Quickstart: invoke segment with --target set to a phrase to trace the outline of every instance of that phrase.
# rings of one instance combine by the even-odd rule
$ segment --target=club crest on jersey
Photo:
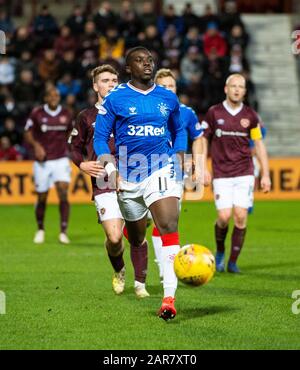
[[[243,128],[248,128],[250,125],[250,120],[245,118],[241,119],[240,123]]]
[[[225,122],[224,119],[218,119],[217,122],[217,124],[222,125],[224,125]]]
[[[107,112],[107,110],[102,106],[100,106],[98,112],[98,114],[105,115]]]
[[[164,117],[168,115],[168,106],[164,103],[159,103],[158,106],[157,106],[161,113]]]
[[[129,107],[129,113],[132,115],[136,115],[137,113],[137,108],[135,107]]]

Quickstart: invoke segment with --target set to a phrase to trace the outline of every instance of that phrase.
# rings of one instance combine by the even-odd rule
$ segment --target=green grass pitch
[[[208,285],[201,287],[189,287],[180,283],[177,292],[177,318],[167,323],[155,316],[161,302],[162,290],[154,260],[152,244],[149,249],[148,289],[152,297],[138,301],[133,290],[133,270],[130,262],[128,245],[125,254],[127,266],[126,292],[121,296],[114,296],[111,286],[112,271],[103,244],[104,236],[101,227],[96,222],[95,210],[92,204],[72,206],[69,233],[72,242],[71,246],[62,246],[57,242],[58,228],[58,210],[56,206],[48,206],[46,217],[46,243],[39,247],[32,243],[35,226],[32,206],[0,206],[0,290],[6,293],[6,314],[0,315],[0,349],[224,349],[300,349],[300,315],[292,314],[292,292],[300,289],[300,237],[299,218],[300,202],[256,202],[254,214],[250,216],[246,241],[239,263],[243,273],[239,276],[228,274],[217,274]],[[213,203],[183,203],[180,227],[182,245],[193,242],[205,245],[214,252],[213,227],[216,214]],[[227,241],[227,253],[229,249],[230,237]]]

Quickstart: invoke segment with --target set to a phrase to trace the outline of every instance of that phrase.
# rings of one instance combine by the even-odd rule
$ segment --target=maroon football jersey
[[[211,151],[213,174],[213,178],[223,178],[253,175],[254,171],[250,147],[249,148],[250,133],[251,129],[258,127],[260,123],[259,117],[253,109],[245,105],[241,105],[240,109],[233,111],[226,102],[211,107],[206,115],[202,125],[204,132],[204,136],[208,139],[211,144]]]
[[[82,162],[86,159],[88,161],[96,161],[97,157],[94,151],[93,146],[94,129],[98,110],[96,107],[91,107],[80,112],[76,120],[75,126],[71,134],[70,145],[71,143],[71,158],[74,163],[79,167],[81,162]],[[92,189],[93,193],[93,197],[99,194],[112,191],[114,190],[109,189],[98,189],[96,182],[96,178],[91,177]],[[115,138],[111,137],[109,143],[111,154],[115,155],[115,150],[114,139]]]
[[[68,136],[72,129],[73,125],[71,114],[68,110],[59,105],[55,111],[49,109],[48,105],[44,105],[33,109],[25,125],[25,131],[32,131],[34,139],[41,144],[46,152],[46,156],[45,160],[53,160],[68,156]]]

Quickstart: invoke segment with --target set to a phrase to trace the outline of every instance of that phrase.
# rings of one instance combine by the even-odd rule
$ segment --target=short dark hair
[[[131,55],[137,51],[142,50],[147,52],[150,53],[150,51],[146,48],[142,46],[136,46],[138,47],[134,47],[130,49],[129,50],[126,55],[125,57],[125,61],[126,65],[128,65]]]

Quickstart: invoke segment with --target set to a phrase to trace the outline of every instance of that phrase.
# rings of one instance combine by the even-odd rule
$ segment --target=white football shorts
[[[145,217],[151,204],[161,199],[172,197],[181,198],[183,189],[181,183],[181,182],[176,181],[176,176],[171,174],[171,165],[168,165],[150,175],[150,176],[141,182],[137,183],[133,183],[122,180],[120,183],[120,190],[118,198],[121,211],[125,220],[133,222],[133,221],[137,221]]]
[[[58,159],[45,161],[46,162],[41,162],[35,161],[34,163],[33,170],[35,187],[37,192],[40,193],[46,192],[52,187],[54,183],[59,182],[65,182],[69,183],[71,180],[71,167],[69,159],[67,157],[63,157]]]
[[[115,219],[123,219],[123,217],[121,213],[118,201],[117,193],[115,191],[113,192],[108,192],[101,194],[96,195],[94,199],[96,208],[97,210],[99,223],[102,223],[104,221]]]
[[[251,206],[253,197],[254,181],[255,181],[254,176],[250,175],[245,176],[226,178],[218,178],[213,180],[213,189],[215,202],[217,210],[226,209],[231,208],[235,206],[247,209]]]

